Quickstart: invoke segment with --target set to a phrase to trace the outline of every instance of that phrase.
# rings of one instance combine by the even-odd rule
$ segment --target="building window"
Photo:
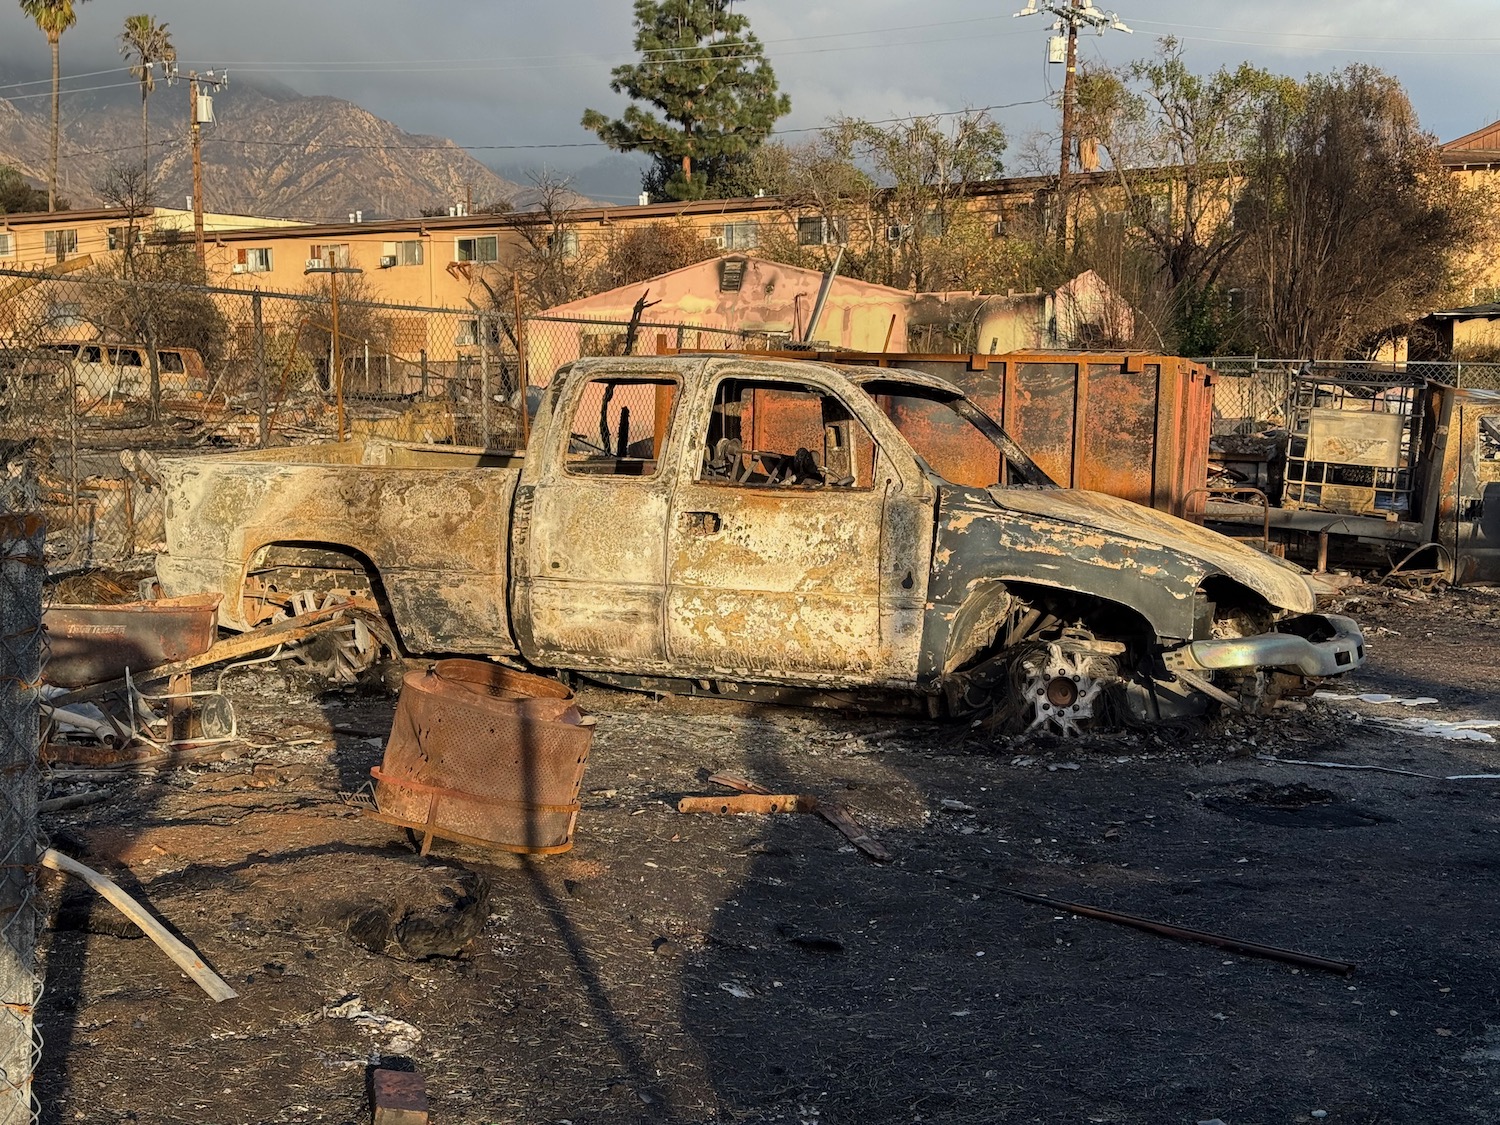
[[[14,244],[12,235],[7,232],[0,232],[0,258],[9,258],[14,256]]]
[[[310,258],[320,260],[325,267],[347,268],[350,264],[350,246],[346,243],[338,244],[313,244]]]
[[[476,318],[459,319],[454,343],[457,347],[474,346],[479,343],[479,322]]]
[[[240,273],[251,273],[270,272],[273,267],[272,249],[268,247],[261,248],[239,248],[236,252],[236,261],[233,272]]]
[[[424,260],[423,242],[419,239],[383,243],[381,267],[412,266],[421,266]]]
[[[752,220],[725,224],[714,229],[714,238],[723,249],[734,250],[748,250],[758,246],[758,222]]]
[[[48,319],[52,328],[69,328],[81,326],[85,323],[82,314],[81,304],[75,302],[55,302],[50,305]]]
[[[77,253],[78,233],[76,229],[46,230],[44,237],[45,252],[49,257],[60,258]]]
[[[112,226],[107,229],[107,245],[110,252],[123,249],[130,237],[131,226]],[[146,241],[146,230],[137,226],[134,230],[134,241],[136,245],[143,245]]]
[[[547,241],[548,249],[559,256],[565,258],[577,257],[579,250],[579,243],[577,231],[569,229],[551,231],[548,236]]]
[[[846,222],[842,219],[828,219],[822,216],[806,216],[797,219],[797,239],[799,245],[827,245],[846,241]]]
[[[946,229],[945,217],[940,209],[936,207],[930,207],[923,215],[920,228],[923,237],[937,239],[942,237]]]
[[[455,260],[459,262],[494,262],[498,260],[498,236],[485,236],[481,237],[455,239]]]

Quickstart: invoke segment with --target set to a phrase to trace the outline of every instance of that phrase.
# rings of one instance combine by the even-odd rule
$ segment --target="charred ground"
[[[214,1006],[144,941],[127,939],[108,908],[54,885],[39,1084],[48,1122],[351,1122],[368,1120],[367,1064],[402,1057],[425,1072],[437,1122],[1055,1122],[1278,1121],[1411,1122],[1500,1120],[1500,1016],[1497,1012],[1500,782],[1436,778],[1500,771],[1497,744],[1428,738],[1390,721],[1500,717],[1500,594],[1456,590],[1437,598],[1375,590],[1348,607],[1369,633],[1371,664],[1333,691],[1437,696],[1429,708],[1322,700],[1263,719],[1092,735],[1080,740],[994,740],[968,727],[584,690],[581,702],[600,719],[574,851],[530,861],[443,847],[428,861],[348,801],[379,759],[395,701],[370,695],[320,694],[277,673],[236,673],[229,682],[249,742],[224,762],[165,774],[54,779],[55,793],[106,786],[108,800],[53,816],[54,837],[142,893],[242,994]],[[847,802],[896,856],[874,866],[817,817],[687,818],[674,810],[678,795],[707,792],[714,769]],[[1171,942],[953,884],[942,876],[1020,888],[1357,962],[1350,979]],[[377,905],[399,913],[432,906],[454,926],[482,923],[462,954],[421,960],[355,943],[349,923]],[[1434,777],[1274,764],[1261,755],[1390,767]],[[482,883],[490,893],[481,919],[462,897]]]

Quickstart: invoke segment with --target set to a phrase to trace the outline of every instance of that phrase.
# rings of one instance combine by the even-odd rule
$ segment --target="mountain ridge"
[[[523,207],[528,190],[494,172],[446,137],[409,133],[348,100],[325,95],[305,96],[279,83],[266,87],[253,82],[236,82],[213,97],[216,123],[202,125],[203,194],[206,211],[325,222],[342,221],[357,211],[366,219],[415,217],[423,208],[445,208],[471,200],[475,207],[503,203]],[[72,94],[64,98],[59,191],[75,207],[106,204],[102,184],[112,166],[139,164],[142,154],[139,88],[122,87],[106,92]],[[151,169],[154,201],[163,206],[183,206],[191,198],[192,184],[186,89],[159,84],[151,99]],[[0,162],[14,165],[33,180],[45,183],[50,128],[48,99],[31,97],[13,102],[0,97]]]

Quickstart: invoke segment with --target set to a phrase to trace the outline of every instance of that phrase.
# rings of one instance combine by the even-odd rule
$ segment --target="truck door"
[[[893,492],[901,491],[888,459],[846,401],[814,379],[744,377],[730,373],[712,383],[706,423],[683,459],[668,532],[667,648],[677,674],[826,685],[894,683],[912,679],[931,534],[889,535],[886,508]]]
[[[517,518],[527,526],[516,583],[519,600],[516,624],[526,656],[537,663],[574,669],[634,673],[663,671],[665,663],[664,615],[666,528],[672,477],[664,468],[672,417],[681,386],[675,376],[642,374],[637,366],[631,374],[600,373],[565,390],[555,410],[549,449],[539,454],[540,474],[529,481],[524,477],[517,505],[531,509]]]

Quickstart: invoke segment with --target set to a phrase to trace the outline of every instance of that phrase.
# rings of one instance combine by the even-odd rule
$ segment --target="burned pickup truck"
[[[221,625],[242,631],[329,596],[363,596],[380,608],[407,654],[476,653],[635,688],[759,699],[814,695],[920,699],[933,715],[996,708],[1019,724],[1071,732],[1112,706],[1149,718],[1256,700],[1274,679],[1339,675],[1364,663],[1363,637],[1350,619],[1319,614],[1304,572],[1181,519],[1105,495],[1057,488],[1001,429],[944,379],[907,370],[724,356],[584,359],[561,369],[546,390],[524,455],[370,441],[163,460],[168,546],[156,564],[164,594],[222,593]]]

